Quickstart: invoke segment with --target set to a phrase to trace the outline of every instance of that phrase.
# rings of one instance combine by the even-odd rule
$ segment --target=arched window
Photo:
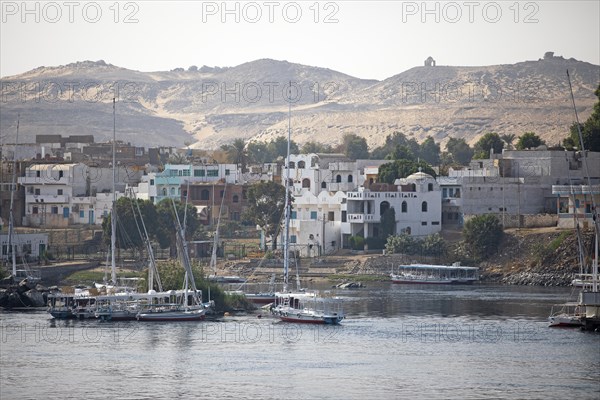
[[[298,169],[304,169],[305,167],[305,161],[299,161],[298,164]]]
[[[411,190],[412,192],[416,192],[416,184],[412,183],[414,184],[411,184]]]
[[[325,181],[324,180],[321,184],[321,188],[324,189],[328,188],[327,187],[327,185]]]
[[[402,213],[406,213],[407,211],[407,202],[405,201],[403,201],[401,207],[401,211]]]
[[[175,188],[171,187],[173,188],[170,188],[170,192],[171,196],[174,196],[175,194]]]
[[[310,189],[310,179],[306,178],[305,177],[302,181],[302,188],[306,188]]]
[[[238,195],[234,195],[232,199],[233,203],[238,203],[239,201],[239,197]]]
[[[353,177],[350,173],[350,175],[348,175],[347,181],[348,183],[352,183],[353,181]]]
[[[295,163],[296,162],[290,161],[288,166],[290,169],[294,169],[295,167]]]
[[[200,199],[203,200],[209,200],[209,190],[207,189],[205,189],[201,191],[201,195]]]
[[[380,204],[380,216],[384,214],[390,207],[390,203],[386,201],[385,201],[381,203]]]
[[[340,183],[342,182],[342,178],[341,175],[338,174],[336,177],[336,183]]]
[[[290,178],[288,181],[288,186],[291,186],[289,187],[293,186],[293,179]]]
[[[431,191],[429,192],[433,191],[433,183],[429,183],[428,186],[428,191]]]
[[[163,188],[162,191],[163,196],[167,196],[167,189],[165,188]]]
[[[428,211],[428,207],[427,202],[423,201],[422,204],[422,212],[426,212]]]

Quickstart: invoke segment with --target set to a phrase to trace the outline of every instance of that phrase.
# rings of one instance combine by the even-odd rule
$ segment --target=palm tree
[[[231,144],[222,145],[221,149],[225,151],[227,155],[229,162],[241,165],[242,172],[246,172],[246,161],[247,157],[246,150],[246,144],[242,138],[238,138]]]
[[[512,144],[515,139],[516,139],[516,135],[514,134],[505,134],[500,136],[500,138],[505,142],[507,146],[507,150],[512,150],[513,148]]]

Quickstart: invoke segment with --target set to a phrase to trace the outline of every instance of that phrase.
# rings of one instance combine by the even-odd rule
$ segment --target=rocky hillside
[[[489,281],[496,281],[509,284],[552,286],[566,286],[570,285],[574,275],[579,273],[578,246],[577,236],[573,230],[561,230],[549,228],[543,229],[519,230],[507,230],[498,254],[480,266],[483,271],[482,277]],[[591,265],[593,254],[593,236],[590,231],[582,235],[583,248],[586,255],[585,262],[587,266]]]
[[[600,80],[600,66],[561,57],[547,56],[543,59],[508,65],[473,67],[438,66],[434,67],[416,67],[381,81],[365,80],[327,69],[267,59],[254,61],[228,68],[194,67],[157,72],[142,72],[125,69],[100,61],[87,61],[54,67],[41,67],[19,75],[2,78],[0,90],[3,101],[0,117],[0,136],[14,139],[17,115],[21,114],[20,132],[26,141],[32,141],[35,134],[94,134],[99,141],[112,137],[112,97],[117,98],[117,131],[120,139],[141,145],[179,145],[194,142],[196,147],[213,148],[237,138],[267,140],[287,132],[288,122],[287,98],[291,96],[293,102],[291,122],[295,141],[324,140],[332,144],[338,143],[344,133],[355,133],[365,137],[372,146],[382,143],[386,135],[398,130],[419,140],[430,134],[438,141],[444,142],[450,137],[463,137],[472,143],[486,131],[521,134],[526,131],[534,131],[552,144],[564,138],[573,118],[565,71],[570,70],[581,120],[587,118],[595,101],[593,93]],[[292,93],[287,91],[290,81],[294,81]]]

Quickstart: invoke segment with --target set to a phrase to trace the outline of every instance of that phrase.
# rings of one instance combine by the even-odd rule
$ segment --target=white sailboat
[[[289,277],[289,232],[291,211],[290,194],[289,195],[290,170],[289,165],[286,169],[285,186],[285,206],[284,213],[285,217],[283,251],[284,267],[284,284],[283,291],[275,293],[275,303],[271,309],[271,313],[282,321],[287,322],[319,324],[338,324],[344,319],[345,315],[343,311],[341,302],[337,299],[333,298],[324,298],[320,296],[315,292],[302,291],[294,292],[289,291],[288,283]],[[288,114],[288,129],[287,152],[286,162],[289,162],[290,156],[291,128],[291,93],[288,98],[289,107]]]

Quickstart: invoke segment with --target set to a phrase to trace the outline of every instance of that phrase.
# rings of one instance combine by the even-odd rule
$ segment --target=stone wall
[[[533,228],[552,227],[556,227],[558,223],[558,216],[555,214],[520,214],[522,215],[506,214],[503,217],[502,213],[493,213],[498,218],[505,228]],[[464,220],[465,222],[476,216],[474,215],[464,215]]]

